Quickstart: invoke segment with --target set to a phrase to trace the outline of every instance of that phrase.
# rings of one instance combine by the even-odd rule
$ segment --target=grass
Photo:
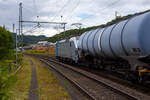
[[[16,76],[11,74],[9,74],[8,69],[9,68],[2,66],[4,67],[0,67],[0,100],[9,100],[10,98],[11,92],[10,94],[9,88],[10,90],[11,86],[13,86],[16,81]]]
[[[69,84],[65,79],[64,84],[67,88],[69,88]]]
[[[31,50],[29,51],[24,51],[24,53],[33,54],[40,54],[46,55],[50,54],[46,51],[40,50]]]
[[[46,67],[42,67],[44,66],[40,63],[40,61],[34,58],[28,57],[30,56],[25,56],[23,62],[23,66],[16,75],[17,80],[10,90],[11,96],[10,100],[28,100],[28,96],[30,87],[31,79],[31,65],[30,60],[32,60],[35,65],[37,72],[38,83],[39,89],[38,87],[39,93],[39,100],[70,100],[70,96],[68,95],[67,91],[64,90],[54,76],[48,71]]]
[[[39,50],[27,50],[29,51],[24,51],[24,53],[31,54],[36,54],[49,55],[50,54],[51,55],[55,55],[56,54],[55,51],[47,52],[49,51]]]
[[[17,80],[17,76],[14,74],[13,74],[16,70],[17,69],[16,66],[15,61],[16,63],[15,55],[14,51],[10,51],[12,52],[8,55],[10,56],[5,56],[4,58],[0,59],[0,100],[10,100],[11,94],[10,88],[11,89],[13,87]],[[21,57],[19,53],[18,58],[20,59],[17,59],[21,61],[20,63],[22,64]]]
[[[40,100],[70,100],[70,96],[69,96],[67,91],[64,90],[56,79],[45,66],[44,68],[43,66],[40,62],[39,60],[32,58],[33,61],[36,67],[38,80],[39,92],[39,96]]]
[[[16,75],[17,79],[17,81],[14,85],[10,90],[12,95],[11,98],[11,100],[28,100],[28,92],[30,87],[31,75],[31,66],[29,61],[27,57],[24,57],[23,64],[23,66]]]

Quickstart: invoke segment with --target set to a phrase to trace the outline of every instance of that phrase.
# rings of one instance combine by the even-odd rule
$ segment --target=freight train
[[[94,30],[88,31],[77,37],[72,37],[72,38],[59,41],[56,44],[56,56],[59,60],[63,61],[67,61],[73,63],[80,64],[84,64],[88,66],[95,67],[102,69],[107,69],[112,70],[118,72],[118,71],[124,73],[125,76],[129,79],[133,80],[137,80],[140,82],[149,82],[150,76],[150,23],[150,12],[148,12],[143,14],[134,16],[130,18],[114,24],[103,28],[99,28]]]

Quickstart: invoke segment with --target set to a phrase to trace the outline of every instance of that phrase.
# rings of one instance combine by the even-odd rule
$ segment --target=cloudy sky
[[[128,14],[132,14],[138,12],[144,11],[150,9],[150,0],[0,0],[0,26],[6,25],[5,26],[6,28],[12,31],[12,24],[14,23],[17,29],[18,27],[18,11],[19,3],[22,2],[23,4],[23,20],[45,21],[63,22],[67,22],[67,29],[71,29],[76,28],[75,26],[71,26],[72,23],[82,23],[82,27],[86,27],[99,25],[107,22],[110,21],[115,18],[115,12],[117,11],[119,15],[124,16]],[[30,23],[26,24],[23,24],[24,32],[24,34],[37,35],[42,35],[51,36],[55,34],[57,34],[62,31],[60,25],[41,24],[40,28],[35,27],[38,25],[34,24],[28,24]]]

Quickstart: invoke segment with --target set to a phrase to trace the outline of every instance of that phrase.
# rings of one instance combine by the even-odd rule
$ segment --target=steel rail
[[[40,60],[52,68],[57,72],[60,74],[72,83],[82,91],[89,97],[93,100],[98,100],[93,96],[88,92],[88,91],[83,88],[75,81],[73,79],[69,78],[63,73],[56,69],[55,66],[54,66],[48,62],[43,59],[40,59]]]
[[[68,65],[61,63],[55,61],[51,59],[52,60],[48,59],[42,59],[45,60],[49,60],[47,61],[52,62],[60,65],[71,70],[80,74],[88,78],[97,82],[98,83],[100,83],[114,91],[115,91],[127,97],[132,99],[133,100],[141,100],[135,96],[131,95],[130,94],[123,91],[117,88],[111,86],[111,85],[104,82],[96,79],[96,78],[91,77],[87,75],[86,74],[74,69],[75,68],[68,67]],[[79,86],[82,90],[83,91],[92,98],[94,99],[92,100],[98,100],[90,94],[89,93],[89,92],[84,89],[85,88],[80,87],[78,83],[76,83],[74,84],[78,85],[78,88]],[[53,65],[49,64],[49,66],[51,66]],[[53,66],[55,68],[56,71],[57,69]],[[68,77],[67,79],[69,79]]]

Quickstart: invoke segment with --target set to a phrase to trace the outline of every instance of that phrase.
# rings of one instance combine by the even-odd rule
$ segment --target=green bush
[[[0,66],[0,100],[9,100],[10,98],[10,94],[9,89],[16,81],[16,76],[14,75],[8,74],[8,67]]]
[[[10,86],[12,86],[13,82],[14,84],[16,80],[15,78],[15,75],[10,74],[9,69],[10,68],[12,68],[9,65],[9,64],[12,65],[11,63],[13,63],[15,59],[15,54],[13,50],[13,38],[12,33],[5,29],[6,28],[0,27],[0,100],[9,100],[9,96],[10,96],[9,90]]]
[[[13,45],[13,37],[11,33],[4,28],[2,27],[0,27],[0,60],[5,58],[9,58],[7,57],[11,54]]]

